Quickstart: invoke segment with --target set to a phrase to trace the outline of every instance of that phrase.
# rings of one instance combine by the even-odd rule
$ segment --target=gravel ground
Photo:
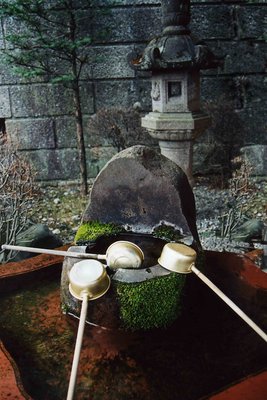
[[[234,243],[227,238],[218,238],[216,232],[220,231],[221,227],[221,216],[229,212],[230,207],[242,208],[242,219],[251,218],[256,218],[262,220],[267,226],[267,181],[252,182],[249,189],[246,192],[239,194],[235,200],[229,190],[212,188],[208,181],[198,180],[193,190],[195,195],[197,214],[197,224],[203,247],[207,249],[235,251],[240,252],[249,245],[241,243]],[[31,205],[30,214],[31,219],[35,222],[40,222],[47,225],[53,232],[61,238],[64,243],[69,243],[73,241],[76,232],[78,228],[85,208],[88,201],[88,197],[81,196],[77,187],[69,186],[59,185],[39,188],[37,195]]]
[[[30,219],[35,223],[41,223],[47,225],[53,233],[60,237],[64,244],[73,242],[77,230],[80,224],[84,210],[88,201],[88,196],[82,196],[77,187],[64,185],[59,185],[57,186],[53,186],[41,187],[39,188],[35,197],[31,203],[29,215]]]
[[[252,180],[247,190],[239,193],[233,192],[228,189],[215,189],[210,187],[208,183],[204,184],[200,182],[196,184],[193,191],[195,196],[197,213],[197,225],[202,245],[204,249],[222,251],[226,250],[241,253],[246,251],[251,247],[250,244],[243,242],[235,242],[229,239],[229,234],[225,237],[218,237],[218,233],[222,231],[222,217],[228,215],[230,210],[234,211],[240,219],[238,226],[247,220],[252,219],[257,219],[267,225],[267,181],[257,182]],[[254,244],[254,247],[262,248],[262,244]]]

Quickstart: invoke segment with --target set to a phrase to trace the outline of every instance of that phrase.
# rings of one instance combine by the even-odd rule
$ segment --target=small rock
[[[47,226],[39,223],[40,224],[34,224],[24,231],[20,233],[17,237],[15,244],[21,246],[43,248],[52,249],[58,247],[62,245],[62,241],[55,235],[55,231],[51,232]],[[29,252],[23,252],[18,252],[16,256],[11,261],[19,261],[33,256],[33,253]]]
[[[55,203],[53,204],[57,204],[56,205],[60,203],[60,199],[59,198],[55,198],[53,202]]]
[[[262,221],[256,219],[252,219],[247,221],[238,227],[236,229],[233,235],[232,236],[233,241],[239,241],[248,242],[252,239],[255,238],[259,238],[261,237],[264,225]]]

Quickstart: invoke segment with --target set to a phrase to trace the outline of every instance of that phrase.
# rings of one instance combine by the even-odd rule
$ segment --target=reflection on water
[[[79,368],[76,399],[127,400],[133,399],[150,400],[194,400],[213,392],[230,383],[247,375],[267,367],[267,353],[266,344],[212,293],[191,275],[185,289],[183,312],[181,316],[171,328],[132,333],[128,332],[106,330],[96,326],[86,326]],[[17,362],[26,391],[36,400],[62,400],[66,396],[77,329],[77,320],[62,314],[60,309],[59,278],[53,278],[40,281],[35,281],[26,287],[0,299],[0,335],[8,350]]]

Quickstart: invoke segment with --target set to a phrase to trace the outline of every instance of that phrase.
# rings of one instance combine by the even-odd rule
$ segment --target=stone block
[[[4,49],[5,45],[4,41],[3,32],[2,25],[0,25],[0,49]]]
[[[64,116],[62,117],[57,117],[55,120],[55,126],[56,138],[57,148],[69,148],[74,147],[77,145],[76,134],[76,130],[75,121],[74,117]]]
[[[86,150],[86,154],[87,168],[88,178],[95,178],[101,170],[106,164],[117,152],[117,151],[114,147],[108,146],[110,147],[103,147],[97,146],[99,147],[93,147],[89,149]]]
[[[206,5],[203,4],[199,5],[191,5],[191,16],[190,27],[193,35],[202,40],[207,39],[217,39],[221,38],[226,39],[232,38],[234,35],[233,25],[229,23],[231,16],[231,8],[226,5]]]
[[[134,72],[129,65],[127,59],[128,54],[133,51],[133,46],[125,45],[115,45],[111,46],[98,46],[92,47],[88,50],[90,62],[90,65],[85,66],[82,76],[85,80],[89,77],[95,79],[101,79],[106,78],[110,79],[115,78],[133,78],[135,73]]]
[[[125,42],[148,41],[156,35],[160,34],[161,30],[161,11],[159,7],[134,7],[130,8],[115,8],[108,13],[97,16],[97,20],[93,29],[97,32],[106,29],[108,30],[107,38],[99,39],[95,36],[96,42],[122,43]]]
[[[13,63],[12,65],[4,61],[4,55],[0,50],[0,85],[11,85],[28,84],[41,83],[45,82],[45,81],[44,77],[36,77],[31,79],[27,79],[20,76],[14,72],[13,67]]]
[[[37,117],[44,116],[65,115],[69,115],[74,113],[72,96],[73,95],[71,90],[66,88],[61,85],[43,84],[36,84],[34,85],[26,85],[12,86],[10,89],[10,93],[12,101],[12,112],[14,117]],[[92,109],[91,83],[84,83],[81,87],[81,94],[83,111],[90,113]]]
[[[248,76],[241,75],[227,78],[223,77],[219,77],[215,79],[211,77],[205,77],[202,79],[201,90],[202,108],[205,109],[207,102],[215,109],[217,103],[218,112],[220,108],[223,110],[223,104],[227,102],[229,110],[229,104],[231,104],[233,110],[238,110],[239,119],[244,126],[244,130],[243,134],[244,138],[249,135],[252,137],[259,135],[257,141],[260,137],[264,140],[263,136],[266,129],[265,125],[267,121],[265,117],[267,104],[267,83],[263,75],[250,75]],[[249,130],[249,134],[245,133]]]
[[[28,150],[32,149],[53,148],[55,147],[54,132],[54,127],[53,120],[47,118],[45,119],[11,119],[6,121],[6,126],[7,132],[11,139],[13,143],[17,145],[19,149]]]
[[[10,97],[9,91],[8,87],[2,86],[4,87],[0,87],[0,118],[10,118],[11,116]]]
[[[57,114],[70,114],[72,110],[69,101],[66,101],[66,96],[70,100],[70,94],[67,90],[65,91],[57,86],[54,86],[50,84],[43,84],[39,85],[28,85],[12,86],[10,90],[12,102],[12,112],[15,117],[28,117],[49,116]],[[66,108],[64,103],[68,104]]]
[[[23,152],[23,153],[33,165],[37,174],[36,179],[40,181],[61,180],[68,180],[77,179],[79,176],[79,168],[77,150],[75,149],[68,149],[54,150],[42,149],[44,150],[27,151]]]
[[[256,107],[262,103],[267,101],[267,80],[265,76],[263,75],[253,75],[246,78],[246,102],[247,106],[254,106]]]
[[[0,50],[0,83],[1,85],[16,84],[19,80],[19,78],[12,73],[12,69],[8,64],[4,62],[3,57],[4,57]]]
[[[231,41],[227,42],[222,41],[214,43],[212,41],[209,45],[212,51],[218,56],[224,58],[224,64],[221,70],[221,73],[226,74],[235,74],[258,73],[265,73],[265,69],[267,48],[267,43],[263,42],[249,41]]]
[[[249,145],[251,146],[246,146],[240,149],[242,155],[243,154],[244,159],[247,161],[252,168],[252,175],[257,176],[267,176],[267,145]]]
[[[202,105],[206,101],[218,101],[219,98],[223,96],[227,98],[232,97],[234,92],[233,85],[233,77],[221,77],[219,76],[215,78],[212,76],[203,76],[201,80],[200,89],[200,96]]]
[[[57,142],[57,148],[69,148],[77,146],[76,131],[76,126],[74,117],[69,117],[57,117],[55,120],[55,126]],[[94,132],[90,131],[89,122],[90,116],[84,116],[84,133],[85,145],[90,147],[101,146],[106,146],[108,143],[106,139],[99,135]]]
[[[120,6],[127,6],[132,5],[130,6],[143,5],[159,5],[159,2],[155,0],[120,0],[119,3]],[[114,0],[98,0],[98,4],[103,6],[108,5],[114,5]]]
[[[252,38],[263,39],[267,32],[266,22],[267,17],[265,9],[263,5],[257,4],[259,5],[255,5],[251,2],[245,6],[238,6],[237,12],[237,16],[238,30],[239,38],[244,39],[242,38],[247,38],[251,39]]]
[[[85,81],[81,81],[80,84],[80,90],[81,102],[82,110],[83,114],[92,114],[94,111],[94,97],[93,86],[91,82]],[[72,109],[72,114],[73,112],[73,107]]]
[[[132,106],[136,102],[140,102],[143,111],[147,111],[151,110],[151,99],[150,95],[151,87],[151,82],[148,80],[134,79],[136,80],[127,80],[105,81],[97,81],[95,86],[96,106],[96,111],[103,108],[120,107],[124,108]]]
[[[72,148],[67,149],[44,149],[32,151],[22,151],[29,161],[31,161],[37,174],[37,181],[68,180],[79,179],[80,175],[78,155],[77,149]],[[117,151],[112,147],[99,147],[86,148],[86,159],[88,171],[88,178],[95,178],[96,176],[103,167]]]
[[[238,111],[238,116],[243,126],[243,144],[251,145],[254,144],[261,144],[266,143],[266,113],[267,103],[266,101],[263,103],[259,103],[256,108],[254,104],[253,106]]]

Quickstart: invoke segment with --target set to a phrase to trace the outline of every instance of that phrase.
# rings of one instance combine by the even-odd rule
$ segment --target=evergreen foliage
[[[80,91],[82,72],[86,64],[91,63],[88,50],[92,43],[92,35],[88,34],[93,16],[96,12],[93,0],[4,0],[0,0],[0,15],[4,28],[6,46],[4,52],[6,60],[14,69],[16,73],[27,79],[41,77],[47,81],[64,85],[73,91],[73,111],[76,121],[77,145],[78,150],[83,193],[87,193],[87,180],[86,159],[83,128],[83,120]]]

